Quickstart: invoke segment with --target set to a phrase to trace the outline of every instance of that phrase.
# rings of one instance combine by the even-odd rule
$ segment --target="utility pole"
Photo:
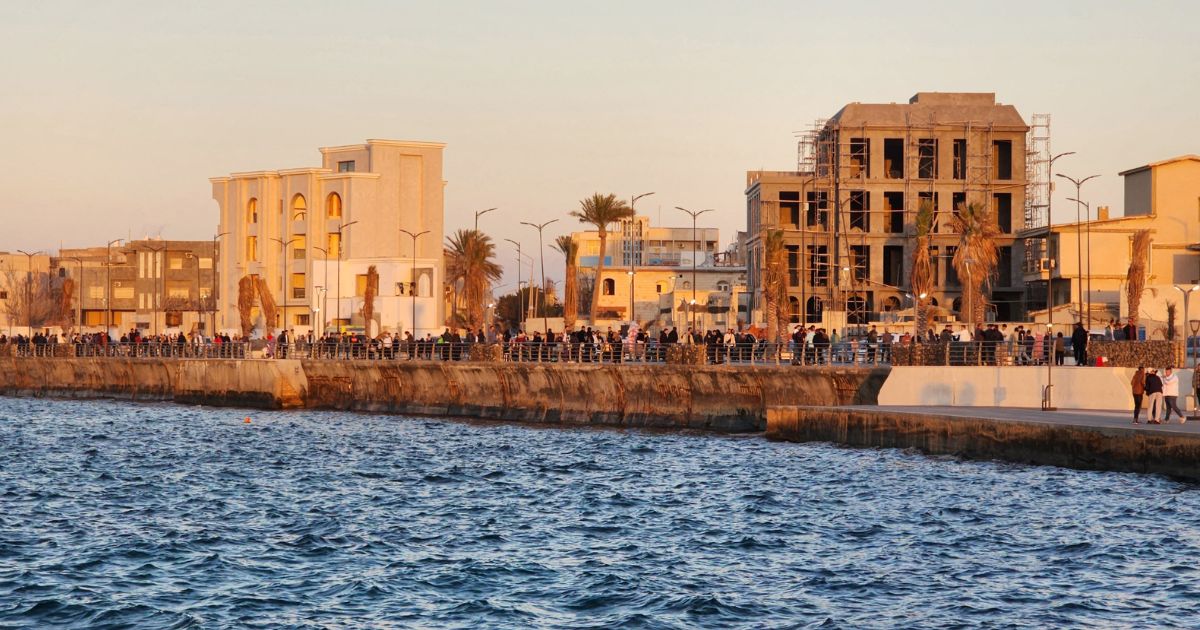
[[[219,247],[218,243],[219,239],[229,234],[229,232],[222,232],[213,236],[212,290],[210,297],[212,307],[211,311],[210,334],[210,338],[215,337],[217,330],[216,322],[217,318],[217,303],[219,287],[219,255]]]
[[[559,220],[553,218],[552,220],[539,224],[527,222],[521,222],[521,224],[531,226],[538,230],[539,238],[539,248],[541,272],[542,309],[543,313],[543,334],[548,334],[548,319],[545,308],[544,299],[545,276],[544,257],[543,231],[546,226]]]
[[[411,323],[414,341],[417,340],[416,313],[416,304],[417,282],[415,272],[416,244],[417,238],[430,232],[426,230],[416,233],[403,229],[399,231],[411,237],[412,243],[410,270],[411,285],[410,286],[410,292],[412,307],[412,319]]]
[[[120,243],[122,239],[115,239],[108,242],[106,246],[106,283],[105,294],[106,322],[105,335],[107,338],[112,327],[111,296],[111,268],[112,264],[111,253],[111,248],[114,243]]]
[[[499,208],[494,207],[483,210],[475,211],[475,216],[474,227],[475,231],[478,231],[478,222],[480,216],[489,212],[497,210]]]
[[[359,221],[350,221],[352,222],[343,223],[339,225],[336,231],[338,235],[337,244],[337,292],[335,302],[337,312],[334,318],[335,323],[340,319],[341,294],[340,289],[341,279],[340,266],[342,257],[343,245],[343,233],[345,229]]]
[[[692,298],[691,302],[692,320],[692,325],[693,335],[696,331],[696,318],[695,313],[697,302],[696,296],[697,286],[697,258],[699,243],[697,232],[697,216],[715,210],[707,209],[696,211],[689,210],[685,208],[676,206],[676,209],[683,211],[692,217],[693,221],[693,248],[692,271]]]
[[[1054,267],[1049,270],[1047,281],[1047,310],[1048,322],[1046,344],[1051,343],[1050,334],[1052,330],[1054,313],[1053,308],[1053,281],[1055,271],[1061,267],[1056,261]],[[1047,382],[1046,391],[1042,405],[1042,409],[1046,411],[1056,411],[1057,409],[1053,404],[1052,392],[1053,382],[1053,360],[1052,353],[1048,348],[1047,353]],[[1047,196],[1046,241],[1046,256],[1050,259],[1050,247],[1052,239],[1052,233],[1051,229],[1052,219],[1051,211],[1053,194],[1053,180],[1049,177]],[[1058,154],[1051,157],[1048,164],[1048,172],[1053,173],[1054,162],[1060,158],[1075,154],[1071,151]]]
[[[517,287],[519,314],[519,329],[524,330],[524,301],[521,292],[521,266],[522,262],[521,245],[519,242],[511,239],[504,239],[508,242],[513,244],[517,247],[518,259],[517,272],[518,270]],[[593,300],[595,291],[593,288]]]

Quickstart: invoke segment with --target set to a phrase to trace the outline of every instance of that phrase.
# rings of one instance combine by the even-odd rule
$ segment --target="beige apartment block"
[[[28,335],[32,333],[28,324],[29,315],[24,306],[34,301],[26,298],[42,284],[50,281],[50,255],[40,252],[29,252],[29,255],[19,252],[0,252],[0,333],[10,337],[16,334]],[[36,327],[32,332],[37,332]]]
[[[238,173],[211,179],[214,197],[220,208],[218,328],[238,332],[237,289],[241,277],[263,278],[271,292],[288,328],[300,333],[325,330],[416,331],[418,335],[441,331],[443,308],[443,143],[371,140],[363,144],[321,148],[321,167]],[[364,322],[362,314],[369,267],[375,266],[379,281],[372,322]],[[256,306],[251,316],[259,330],[267,328]]]
[[[1024,237],[1026,250],[1038,253],[1023,269],[1024,277],[1042,308],[1030,313],[1038,321],[1046,321],[1045,299],[1048,285],[1052,283],[1056,321],[1083,322],[1096,330],[1112,319],[1125,320],[1130,315],[1126,289],[1128,268],[1131,260],[1133,234],[1140,230],[1151,230],[1151,252],[1147,267],[1147,283],[1140,302],[1139,317],[1148,337],[1163,338],[1166,332],[1167,304],[1174,303],[1178,307],[1176,333],[1183,334],[1184,296],[1175,286],[1187,289],[1200,284],[1200,155],[1185,155],[1133,168],[1119,173],[1124,179],[1124,217],[1110,217],[1106,207],[1095,208],[1090,215],[1097,219],[1031,229]],[[1190,293],[1190,319],[1200,319],[1200,290]]]
[[[992,283],[992,319],[1015,320],[1023,316],[1023,295],[1016,235],[1027,221],[1027,135],[1030,129],[1015,107],[996,102],[994,93],[952,93],[920,92],[905,103],[872,104],[850,103],[829,119],[817,121],[801,140],[797,171],[748,171],[746,176],[748,284],[754,321],[762,321],[763,237],[771,230],[782,230],[787,250],[788,313],[791,322],[839,328],[887,319],[912,305],[909,289],[914,217],[922,200],[932,203],[935,213],[931,252],[936,277],[932,302],[957,314],[961,306],[961,282],[950,262],[959,243],[949,224],[955,209],[969,203],[990,205],[1000,230],[998,268]]]
[[[633,318],[643,327],[658,328],[675,326],[685,330],[691,321],[692,298],[696,300],[697,326],[738,327],[738,295],[745,293],[745,268],[741,261],[719,249],[719,229],[703,227],[654,227],[647,216],[637,216],[629,220],[619,222],[608,235],[603,276],[595,283],[598,302],[597,327],[618,326],[630,320],[630,304],[633,309]],[[581,231],[570,235],[579,247],[578,265],[581,276],[594,276],[601,254],[597,231]],[[693,282],[693,261],[695,265],[695,278]]]

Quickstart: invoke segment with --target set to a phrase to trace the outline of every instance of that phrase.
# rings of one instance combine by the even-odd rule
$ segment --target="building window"
[[[1012,157],[1012,142],[1007,140],[993,141],[993,158],[994,178],[1000,180],[1012,180],[1013,161]]]
[[[870,178],[870,138],[850,138],[849,175],[850,178]]]
[[[258,224],[258,219],[257,198],[252,198],[248,201],[246,215],[246,222],[249,224]]]
[[[294,317],[294,325],[299,326],[310,326],[310,314],[296,314]]]
[[[722,292],[730,292],[730,286],[729,282],[725,281],[718,281],[716,285],[717,291]]]
[[[182,325],[182,312],[178,311],[167,311],[165,314],[165,325],[168,327],[178,327]]]
[[[346,161],[339,161],[337,164],[337,171],[340,173],[348,173],[355,172],[355,161],[351,160]]]
[[[894,233],[898,234],[904,231],[905,207],[904,192],[884,192],[885,215],[884,215],[886,231],[890,233]]]
[[[292,200],[292,221],[297,220],[307,215],[307,205],[305,197],[301,194],[295,194]]]
[[[1012,232],[1012,197],[1011,193],[995,193],[993,196],[994,213],[997,224],[1001,233],[1008,234]]]
[[[0,300],[7,300],[8,298],[8,292],[3,290],[0,290]]]
[[[657,283],[655,287],[657,295],[663,293],[665,287],[664,283],[660,282],[658,283]]]
[[[293,260],[304,260],[306,257],[306,235],[302,234],[297,234],[292,238],[293,256]]]
[[[292,299],[304,299],[306,296],[306,278],[304,273],[293,273],[291,277],[292,291]]]
[[[258,261],[257,246],[257,236],[248,236],[246,242],[246,259],[249,261]]]
[[[792,245],[785,246],[787,255],[788,277],[788,286],[792,287],[796,287],[800,285],[800,255],[799,246]]]
[[[800,302],[798,298],[794,296],[788,296],[789,310],[789,323],[797,324],[801,322],[800,312]]]
[[[901,138],[888,138],[884,140],[884,159],[885,177],[889,179],[904,179],[904,140]]]
[[[327,198],[327,217],[333,219],[340,219],[343,215],[342,204],[342,200],[339,194],[335,192],[336,193],[330,193]]]
[[[858,229],[864,232],[870,232],[870,193],[866,191],[850,191],[850,199],[849,203],[850,217],[850,223],[849,227],[852,229]]]
[[[867,282],[870,278],[870,246],[862,245],[854,245],[850,247],[850,257],[851,277],[856,282]]]
[[[615,295],[615,281],[610,278],[606,278],[603,282],[603,295],[610,296]]]
[[[823,301],[818,297],[814,296],[807,299],[805,319],[808,323],[821,323],[823,314]]]
[[[183,256],[171,256],[168,261],[169,269],[172,270],[183,270]]]
[[[327,246],[326,250],[329,257],[337,258],[340,256],[341,236],[339,232],[332,232],[327,235]]]
[[[789,223],[793,225],[799,226],[801,220],[800,197],[799,191],[781,191],[779,194],[779,221]]]
[[[918,139],[918,178],[925,179],[936,179],[938,174],[937,161],[937,139]]]
[[[210,257],[201,257],[198,264],[200,269],[212,269],[213,265],[213,259]]]

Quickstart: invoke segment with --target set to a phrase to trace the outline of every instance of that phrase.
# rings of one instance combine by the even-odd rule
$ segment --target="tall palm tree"
[[[1130,263],[1127,273],[1127,282],[1126,286],[1128,309],[1128,323],[1136,329],[1139,317],[1141,297],[1145,288],[1146,278],[1146,265],[1151,243],[1149,230],[1143,229],[1134,233],[1132,243],[1132,251]]]
[[[984,283],[989,284],[998,264],[999,254],[994,240],[1001,234],[995,218],[986,204],[971,203],[959,208],[950,221],[951,229],[959,234],[959,241],[952,263],[960,279],[966,278],[963,288],[964,299],[968,300],[972,311],[966,314],[977,327],[983,324],[986,300],[983,294]]]
[[[786,250],[782,230],[767,230],[763,236],[764,253],[763,292],[766,321],[768,328],[768,339],[774,343],[780,342],[780,330],[786,327],[787,314],[784,306],[787,301],[786,283],[784,275],[787,268]]]
[[[580,201],[580,209],[571,212],[570,216],[577,218],[580,222],[594,226],[598,234],[600,253],[597,264],[589,317],[592,325],[596,323],[599,299],[595,293],[603,284],[603,275],[608,232],[608,225],[620,220],[634,217],[634,210],[613,194],[603,195],[595,193],[590,197]]]
[[[493,261],[495,246],[489,237],[478,230],[470,229],[460,229],[446,239],[451,258],[447,273],[448,278],[453,284],[462,280],[467,326],[473,329],[482,328],[484,321],[484,298],[492,282],[499,279],[503,273],[501,267]]]
[[[578,245],[570,235],[561,235],[553,242],[553,247],[564,255],[566,261],[565,268],[565,278],[563,303],[564,330],[569,331],[573,330],[578,313],[578,292],[577,263]]]
[[[923,200],[919,204],[914,223],[915,241],[912,257],[910,284],[915,306],[915,337],[922,340],[928,327],[928,316],[927,301],[934,284],[930,254],[930,236],[933,220],[933,208],[931,200]]]

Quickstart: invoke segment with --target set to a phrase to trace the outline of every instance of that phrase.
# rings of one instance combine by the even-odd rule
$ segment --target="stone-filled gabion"
[[[1091,340],[1087,346],[1089,365],[1095,365],[1098,357],[1105,357],[1107,365],[1118,367],[1136,367],[1141,366],[1162,368],[1170,366],[1174,367],[1183,366],[1184,349],[1182,341],[1151,340],[1147,341],[1125,341]]]
[[[471,345],[468,354],[468,359],[472,361],[487,362],[499,362],[503,361],[503,347],[499,344],[483,344],[477,343]]]
[[[671,344],[667,346],[666,359],[667,364],[686,365],[704,365],[706,362],[706,346],[700,345]]]

